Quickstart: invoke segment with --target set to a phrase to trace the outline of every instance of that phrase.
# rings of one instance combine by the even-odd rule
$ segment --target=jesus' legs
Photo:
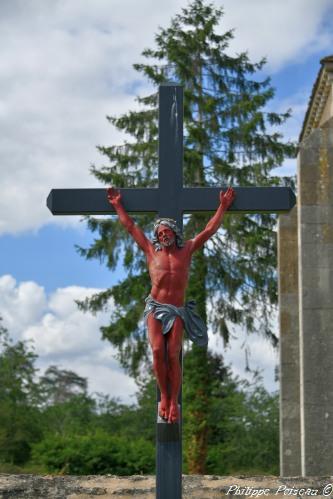
[[[155,319],[151,313],[147,318],[148,334],[153,354],[153,365],[154,371],[161,394],[161,400],[159,406],[159,415],[164,419],[168,419],[169,409],[168,384],[167,368],[165,356],[165,338],[162,332],[162,326],[161,322]]]
[[[174,423],[179,420],[178,397],[181,385],[181,379],[182,375],[180,361],[179,357],[182,345],[183,331],[183,323],[181,319],[177,317],[171,331],[167,335],[168,366],[168,377],[170,385],[170,406],[168,418],[168,423]]]

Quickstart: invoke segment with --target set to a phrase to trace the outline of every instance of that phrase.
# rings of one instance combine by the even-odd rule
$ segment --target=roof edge
[[[328,98],[333,79],[333,55],[329,55],[320,60],[321,67],[318,73],[317,77],[313,86],[306,113],[303,122],[302,128],[299,137],[299,143],[306,139],[313,129],[318,128],[319,123]]]

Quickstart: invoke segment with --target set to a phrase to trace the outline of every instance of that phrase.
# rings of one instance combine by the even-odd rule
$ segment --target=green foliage
[[[35,445],[33,449],[33,457],[35,461],[44,465],[51,471],[72,474],[109,474],[124,475],[153,473],[155,458],[154,446],[140,437],[130,441],[127,437],[111,435],[99,429],[96,433],[84,435],[48,436],[41,442]]]
[[[184,411],[184,445],[186,458],[184,464],[185,470],[192,473],[199,474],[206,473],[206,460],[209,443],[211,429],[210,416],[213,408],[215,392],[218,394],[222,387],[227,371],[223,364],[221,358],[204,349],[194,346],[184,357],[183,409]]]
[[[147,378],[141,385],[140,391],[136,394],[138,403],[130,405],[120,403],[117,399],[111,399],[107,396],[100,396],[97,407],[97,412],[98,416],[94,424],[96,426],[111,434],[115,434],[123,436],[129,439],[136,439],[138,435],[151,443],[155,445],[155,429],[156,415],[155,410],[156,390],[155,381],[151,378]]]
[[[85,434],[90,427],[93,427],[95,417],[96,401],[87,394],[87,380],[73,371],[61,369],[53,365],[46,369],[44,375],[40,377],[39,386],[42,397],[40,406],[41,418],[41,425],[44,435],[52,434],[61,436],[73,434]]]
[[[266,391],[260,382],[256,382],[253,386],[235,379],[227,378],[224,388],[224,396],[220,398],[213,398],[213,404],[214,408],[211,414],[211,436],[207,459],[207,472],[214,474],[226,474],[239,473],[254,474],[259,472],[278,475],[279,471],[279,401],[277,393],[271,394]]]
[[[234,378],[230,373],[230,369],[225,367],[221,358],[208,352],[205,357],[202,351],[196,352],[192,350],[185,355],[184,362],[183,406],[184,410],[184,438],[186,454],[184,465],[185,473],[190,469],[198,472],[198,463],[204,462],[205,473],[221,475],[240,473],[253,474],[264,473],[279,474],[279,403],[278,394],[271,394],[264,389],[260,376],[251,383]],[[206,450],[203,456],[196,454],[202,450]],[[193,442],[196,438],[200,442]],[[201,427],[198,432],[199,423]]]
[[[39,414],[37,408],[37,404],[40,399],[39,387],[35,380],[36,369],[35,364],[36,356],[25,342],[20,341],[16,343],[11,341],[7,332],[0,322],[0,448],[0,463],[5,462],[14,465],[20,465],[29,459],[32,443],[40,438]]]
[[[40,386],[44,396],[45,401],[49,404],[59,404],[71,400],[73,396],[80,394],[85,395],[87,391],[87,380],[77,375],[75,372],[67,370],[60,370],[57,366],[49,366],[40,380]]]
[[[0,322],[0,378],[2,385],[0,396],[0,471],[7,473],[53,473],[96,474],[110,473],[117,474],[154,473],[155,425],[155,404],[156,396],[155,381],[151,375],[140,380],[136,404],[126,405],[101,394],[93,398],[85,392],[86,380],[75,373],[66,371],[54,366],[48,369],[38,383],[35,366],[36,356],[24,342],[12,342]],[[185,446],[189,456],[184,463],[184,471],[188,471],[189,464],[204,460],[208,472],[214,474],[245,473],[278,473],[278,396],[267,393],[259,379],[252,385],[233,378],[219,356],[199,351],[188,350],[184,358],[185,366],[183,396]],[[63,379],[78,381],[78,385],[72,385],[72,393],[64,389]],[[53,381],[52,390],[45,395],[45,379],[50,379],[50,372]],[[65,400],[60,401],[49,393],[67,393]],[[202,457],[194,454],[201,449],[207,449]],[[192,438],[205,440],[193,445]],[[207,388],[200,393],[199,393],[203,385]],[[75,386],[80,386],[80,394]],[[204,402],[209,409],[205,411]],[[201,425],[200,432],[195,431]]]
[[[85,434],[89,429],[94,427],[95,417],[95,409],[96,403],[94,399],[86,395],[73,395],[70,400],[58,403],[52,403],[45,405],[41,411],[41,426],[43,430],[43,434],[51,433],[59,436],[71,434]]]

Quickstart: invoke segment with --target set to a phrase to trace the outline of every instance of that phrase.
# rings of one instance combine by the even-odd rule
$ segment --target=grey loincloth
[[[207,346],[208,342],[207,328],[204,322],[195,310],[195,303],[193,300],[186,303],[184,307],[179,307],[169,304],[163,304],[155,300],[149,295],[146,299],[146,304],[144,312],[144,317],[147,323],[148,314],[153,313],[155,319],[160,320],[162,324],[162,331],[163,335],[167,334],[171,329],[178,315],[183,321],[185,330],[190,340],[199,346]]]

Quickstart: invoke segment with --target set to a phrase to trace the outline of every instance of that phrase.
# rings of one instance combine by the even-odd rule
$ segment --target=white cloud
[[[58,289],[49,296],[46,295],[44,289],[35,282],[27,282],[17,283],[11,275],[0,276],[0,308],[4,323],[13,339],[32,341],[38,357],[37,365],[42,371],[53,363],[63,368],[72,370],[89,379],[89,391],[107,393],[121,398],[125,401],[130,401],[131,397],[137,388],[133,380],[126,375],[114,357],[115,352],[110,343],[101,340],[100,326],[107,323],[107,313],[102,313],[97,316],[79,311],[74,300],[84,298],[100,290],[75,286]]]
[[[52,187],[93,187],[98,185],[87,169],[92,162],[103,163],[103,158],[95,151],[95,144],[118,143],[122,138],[105,120],[105,114],[118,114],[134,107],[133,95],[147,88],[132,68],[132,63],[138,61],[143,48],[152,44],[158,26],[168,26],[170,18],[177,13],[184,4],[181,0],[167,2],[148,0],[96,0],[78,1],[13,0],[0,4],[1,48],[0,71],[0,166],[1,170],[0,233],[16,233],[37,228],[47,223],[78,224],[75,217],[54,218],[45,207],[46,196]],[[323,17],[330,5],[330,0],[290,0],[286,3],[275,0],[225,0],[225,14],[222,25],[223,29],[236,28],[236,37],[232,47],[236,51],[248,49],[253,57],[268,56],[271,70],[276,70],[288,62],[306,58],[309,54],[319,50],[330,50],[332,38],[328,14],[323,25]]]
[[[0,276],[0,315],[3,319],[6,325],[10,330],[14,338],[18,338],[22,330],[29,324],[39,321],[47,304],[44,289],[34,282],[24,282],[18,285],[13,277],[9,275]]]
[[[210,346],[212,350],[223,356],[224,363],[230,367],[233,374],[241,379],[253,380],[253,372],[258,370],[262,377],[265,388],[270,391],[275,391],[279,389],[279,384],[275,379],[275,369],[279,362],[279,353],[278,349],[274,349],[272,345],[264,338],[258,334],[247,335],[241,328],[236,327],[227,347],[225,347],[222,340],[216,336],[210,334]],[[246,365],[247,361],[251,371],[246,371]],[[276,330],[279,329],[276,322]]]
[[[0,106],[0,123],[1,129],[0,148],[2,152],[1,174],[0,232],[15,232],[38,227],[54,219],[45,207],[46,197],[52,187],[93,187],[99,184],[89,173],[89,164],[102,160],[94,145],[120,141],[120,136],[105,120],[105,114],[117,114],[133,105],[133,97],[127,94],[123,87],[133,79],[132,67],[119,57],[122,38],[106,29],[113,24],[105,11],[108,2],[102,2],[104,9],[98,11],[98,20],[81,11],[78,4],[75,12],[69,12],[65,2],[43,3],[36,2],[41,6],[41,12],[27,9],[27,17],[23,19],[9,16],[8,25],[2,25],[2,60],[0,64],[0,93],[3,97]],[[58,223],[77,223],[72,218],[62,218]],[[96,7],[91,4],[90,11],[95,11]],[[21,2],[19,8],[26,9]],[[123,40],[125,50],[127,42]]]
[[[225,7],[225,19],[228,24],[236,29],[236,35],[232,47],[237,53],[248,49],[250,56],[258,60],[265,56],[268,58],[268,67],[270,71],[276,71],[286,64],[292,62],[304,61],[308,56],[322,50],[331,51],[333,37],[332,32],[332,22],[325,24],[323,17],[332,14],[332,4],[330,0],[290,0],[283,2],[276,0],[258,0],[250,2],[246,0],[225,0],[223,3]]]

